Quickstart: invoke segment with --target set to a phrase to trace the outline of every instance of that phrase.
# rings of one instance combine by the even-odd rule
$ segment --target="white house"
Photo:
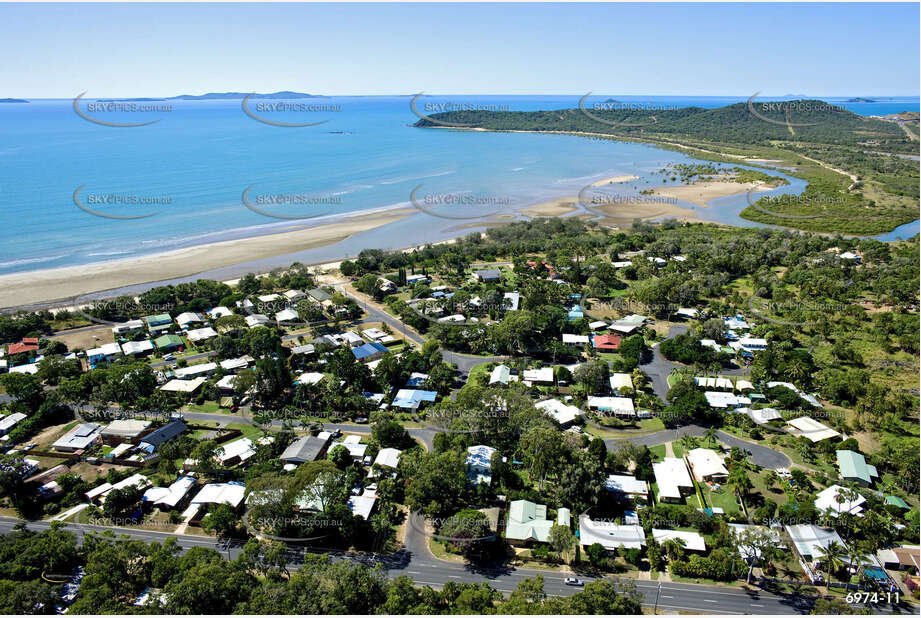
[[[716,451],[709,449],[697,448],[687,452],[687,459],[695,478],[700,482],[711,482],[724,483],[728,478],[729,471],[725,466],[722,458]]]
[[[486,483],[487,484],[491,483],[491,461],[492,455],[496,452],[495,448],[485,445],[475,445],[467,448],[468,455],[466,459],[466,464],[468,472],[468,477],[476,484]]]
[[[535,404],[535,407],[546,413],[552,417],[562,426],[570,425],[577,418],[584,413],[578,407],[565,404],[557,399],[548,399]]]
[[[646,545],[646,536],[642,527],[636,524],[630,525],[620,525],[606,520],[602,521],[594,521],[585,514],[579,517],[579,543],[585,548],[595,543],[599,543],[608,551],[614,551],[621,547],[629,549],[634,548],[640,548]]]
[[[680,502],[685,496],[694,492],[694,485],[683,459],[666,457],[662,462],[653,463],[653,471],[659,491],[658,499],[663,502]]]

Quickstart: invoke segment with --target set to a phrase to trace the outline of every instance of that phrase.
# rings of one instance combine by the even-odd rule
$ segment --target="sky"
[[[919,4],[850,3],[794,4],[564,4],[0,4],[0,98],[71,98],[85,91],[88,97],[166,96],[220,91],[265,92],[288,90],[326,95],[375,94],[586,94],[736,96],[798,94],[813,96],[886,96],[919,94]]]

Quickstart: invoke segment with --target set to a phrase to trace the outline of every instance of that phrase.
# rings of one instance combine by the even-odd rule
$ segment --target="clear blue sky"
[[[229,90],[267,92],[287,89],[320,94],[406,94],[421,91],[437,94],[584,94],[735,95],[800,93],[819,96],[919,95],[919,4],[837,4],[240,4],[0,5],[0,97],[72,97],[86,90],[89,96],[159,96]]]

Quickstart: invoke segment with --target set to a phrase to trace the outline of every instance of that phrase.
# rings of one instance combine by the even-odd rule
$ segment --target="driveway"
[[[650,379],[654,392],[663,402],[667,402],[666,397],[669,390],[667,380],[668,376],[676,369],[684,365],[669,361],[662,355],[659,349],[660,342],[658,342],[651,347],[652,355],[648,362],[644,363],[640,362],[639,369],[645,373]],[[685,325],[674,325],[669,328],[666,339],[671,339],[688,331],[689,327]]]

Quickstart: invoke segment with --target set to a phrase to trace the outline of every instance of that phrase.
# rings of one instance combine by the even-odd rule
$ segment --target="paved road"
[[[717,436],[720,441],[730,446],[735,446],[751,452],[751,461],[759,466],[770,469],[791,466],[791,460],[784,454],[762,445],[746,441],[722,431],[717,431]],[[705,434],[707,427],[695,424],[683,426],[677,429],[668,429],[640,436],[619,439],[613,438],[604,439],[609,450],[615,449],[618,443],[629,441],[636,445],[654,446],[677,440],[686,435],[699,437]]]
[[[438,560],[428,552],[426,538],[415,530],[416,526],[410,525],[407,529],[407,540],[405,548],[390,556],[380,556],[339,552],[331,552],[333,559],[347,559],[370,564],[382,563],[391,577],[407,575],[418,584],[440,588],[449,582],[486,582],[506,594],[514,590],[520,582],[527,578],[543,575],[547,594],[555,596],[570,596],[581,589],[563,584],[564,573],[510,567],[478,568],[468,564]],[[811,598],[771,594],[755,588],[653,582],[642,580],[627,580],[634,583],[641,594],[645,605],[657,607],[670,613],[685,611],[719,614],[807,614],[813,602]],[[65,528],[75,533],[80,541],[88,534],[100,533],[108,530],[147,542],[161,542],[170,537],[176,538],[179,546],[186,550],[196,547],[209,547],[219,551],[229,558],[236,558],[242,551],[241,544],[227,544],[210,537],[166,533],[80,524],[67,524]],[[292,547],[288,553],[289,566],[295,567],[301,563],[306,550]],[[9,533],[20,520],[0,516],[0,533]],[[27,524],[29,529],[39,531],[48,529],[51,522],[39,521]],[[597,578],[578,575],[587,582]]]
[[[661,401],[666,402],[666,396],[669,390],[667,380],[672,371],[683,366],[668,360],[661,354],[658,342],[651,347],[652,354],[646,363],[640,363],[639,369],[645,373],[650,379],[654,391]],[[674,325],[669,328],[666,338],[671,339],[688,331],[688,326],[684,325]]]

